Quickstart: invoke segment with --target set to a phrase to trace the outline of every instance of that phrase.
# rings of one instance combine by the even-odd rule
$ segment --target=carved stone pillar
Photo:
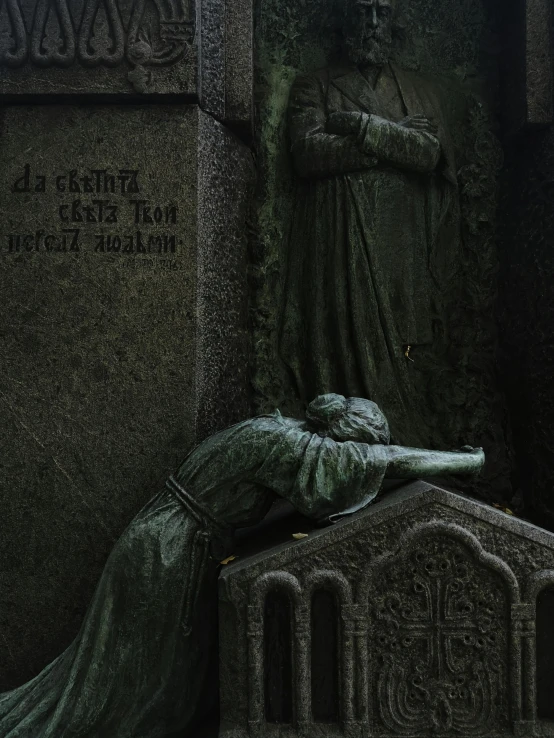
[[[259,736],[263,727],[264,709],[263,655],[263,609],[256,605],[249,605],[247,609],[247,618],[248,628],[247,632],[248,646],[248,678],[249,712],[248,723],[249,731],[252,736]]]
[[[526,38],[525,61],[526,105],[526,123],[532,125],[543,125],[552,123],[554,114],[553,60],[552,47],[552,3],[548,0],[525,0],[525,20]]]
[[[503,22],[503,45],[505,49],[501,82],[504,90],[504,116],[508,131],[515,133],[527,127],[541,127],[549,124],[553,121],[554,111],[553,85],[552,10],[550,0],[516,0],[502,5],[501,18]]]
[[[344,713],[343,720],[347,734],[349,729],[356,725],[368,726],[368,632],[369,624],[368,619],[369,613],[367,603],[358,605],[344,605],[342,609],[342,618],[344,623],[345,643],[342,662],[343,684],[343,703]]]
[[[0,3],[0,201],[0,283],[5,309],[1,322],[3,375],[0,398],[4,420],[0,434],[0,499],[5,500],[0,528],[0,555],[4,564],[0,585],[0,692],[28,680],[68,645],[76,633],[109,551],[129,520],[162,483],[193,443],[211,432],[249,416],[247,362],[246,210],[253,178],[252,154],[233,132],[250,128],[252,103],[251,12],[248,2],[226,3],[221,0],[8,0]]]
[[[294,669],[295,679],[293,685],[296,703],[296,727],[301,738],[309,738],[309,730],[311,722],[311,679],[310,656],[310,608],[304,604],[295,611],[294,650]]]

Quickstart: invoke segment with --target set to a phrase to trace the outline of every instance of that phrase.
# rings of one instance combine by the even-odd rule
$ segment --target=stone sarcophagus
[[[286,736],[414,737],[554,736],[554,582],[554,535],[490,507],[420,482],[401,487],[363,513],[332,528],[312,532],[309,536],[245,558],[224,569],[220,582],[220,623],[222,738]]]

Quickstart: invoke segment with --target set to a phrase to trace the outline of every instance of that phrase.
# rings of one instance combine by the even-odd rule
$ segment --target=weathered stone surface
[[[227,13],[226,20],[226,62],[225,66],[226,80],[226,108],[225,119],[234,122],[246,122],[251,120],[253,116],[253,79],[254,75],[253,26],[253,3],[249,0],[234,1],[226,6]]]
[[[193,106],[9,106],[1,113],[0,234],[0,282],[4,308],[0,322],[0,402],[4,413],[0,439],[0,558],[0,691],[27,680],[63,649],[74,636],[105,559],[124,526],[200,435],[247,416],[244,211],[252,173],[250,153],[223,126]]]
[[[203,108],[218,118],[248,124],[252,115],[252,6],[250,1],[227,5],[221,0],[65,0],[7,0],[0,5],[0,94],[14,96],[67,94],[112,96],[149,95],[178,95],[201,100]]]
[[[240,0],[240,2],[225,3],[220,0],[203,0],[201,7],[200,68],[199,91],[201,107],[219,119],[248,126],[253,116],[253,0]]]
[[[189,0],[171,0],[165,3],[127,0],[6,0],[0,13],[1,42],[0,47],[1,91],[5,94],[129,94],[134,92],[144,94],[190,94],[196,91],[198,58],[196,46],[192,43],[195,33],[195,5]]]
[[[521,0],[521,2],[503,4],[501,13],[503,44],[502,76],[501,83],[504,88],[503,115],[505,131],[513,134],[528,126],[534,128],[546,125],[554,120],[554,89],[553,85],[554,63],[552,40],[552,14],[551,3],[546,0]]]
[[[526,0],[525,4],[526,20],[526,52],[525,57],[526,79],[526,124],[542,125],[552,123],[554,115],[554,104],[553,67],[554,59],[552,51],[552,10],[551,3],[546,0]]]
[[[198,216],[198,239],[203,248],[198,251],[197,342],[197,436],[203,438],[247,416],[250,404],[248,399],[249,375],[246,334],[248,303],[246,284],[247,262],[245,225],[248,213],[254,178],[253,162],[250,155],[234,137],[209,115],[200,115],[198,135]]]
[[[466,736],[552,735],[551,723],[537,716],[537,689],[535,625],[539,595],[554,585],[554,535],[494,509],[419,481],[400,488],[364,512],[333,527],[310,532],[308,539],[292,541],[293,528],[284,531],[282,544],[239,559],[224,569],[220,579],[220,610],[222,738],[278,735],[279,726],[266,722],[264,674],[264,637],[270,615],[264,606],[269,592],[282,592],[290,601],[293,613],[291,627],[293,720],[288,735],[409,736]],[[323,590],[334,595],[339,643],[335,667],[340,682],[339,721],[313,723],[311,688],[313,596]]]
[[[499,19],[510,4],[476,0],[398,0],[392,59],[398,67],[445,83],[446,118],[455,148],[463,246],[455,255],[450,252],[455,236],[436,252],[455,277],[446,289],[442,278],[433,273],[443,292],[434,323],[434,342],[412,348],[410,363],[400,351],[398,366],[398,384],[411,389],[410,402],[421,402],[422,411],[401,413],[402,423],[397,442],[434,448],[453,448],[462,440],[484,447],[488,464],[473,491],[487,499],[510,499],[511,443],[506,433],[505,404],[498,385],[496,366],[497,335],[494,319],[497,291],[498,254],[496,247],[497,178],[503,153],[492,131],[496,129],[485,98],[474,90],[481,89],[495,96],[498,77]],[[283,308],[290,295],[286,275],[291,253],[296,253],[290,244],[294,213],[305,207],[297,189],[298,180],[293,171],[287,112],[291,85],[296,77],[334,64],[341,54],[340,29],[344,4],[317,0],[302,7],[296,0],[267,0],[259,6],[256,23],[258,126],[256,132],[256,148],[260,177],[252,220],[252,258],[255,407],[264,412],[276,406],[292,416],[302,411],[294,378],[278,355]],[[354,314],[370,302],[351,295],[344,312],[354,321],[340,335],[350,345],[353,326],[367,326],[367,321],[355,319]],[[372,387],[366,372],[356,381],[359,394],[367,391],[362,381],[368,382],[369,397],[376,399],[383,387]],[[315,270],[308,289],[327,291]],[[341,381],[327,387],[344,392],[345,372],[338,372]],[[331,277],[331,303],[342,280]],[[388,399],[381,401],[383,411],[391,416],[388,405],[400,407]],[[351,263],[342,250],[332,251],[344,264]],[[339,322],[339,309],[329,310],[330,320]],[[328,237],[329,228],[323,228],[323,240]],[[333,208],[321,208],[331,214]]]

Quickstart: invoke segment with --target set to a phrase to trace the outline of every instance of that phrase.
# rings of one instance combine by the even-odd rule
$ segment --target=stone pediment
[[[330,528],[313,531],[304,539],[283,544],[247,557],[224,569],[220,581],[222,736],[324,735],[335,736],[463,736],[554,735],[548,704],[548,686],[553,677],[543,648],[551,641],[540,624],[552,616],[554,577],[554,535],[526,522],[475,501],[419,481],[391,492],[365,511]]]

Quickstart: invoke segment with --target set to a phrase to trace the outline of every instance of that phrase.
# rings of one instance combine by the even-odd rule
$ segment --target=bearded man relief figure
[[[458,260],[460,220],[453,146],[445,117],[439,85],[390,62],[394,9],[393,0],[348,0],[344,30],[346,57],[342,63],[298,78],[292,88],[289,106],[289,135],[298,188],[292,232],[284,314],[279,353],[292,372],[301,400],[330,391],[372,398],[386,410],[394,436],[411,443],[421,442],[416,425],[405,420],[419,415],[418,398],[414,391],[411,359],[421,347],[432,345],[441,296],[450,289]]]

